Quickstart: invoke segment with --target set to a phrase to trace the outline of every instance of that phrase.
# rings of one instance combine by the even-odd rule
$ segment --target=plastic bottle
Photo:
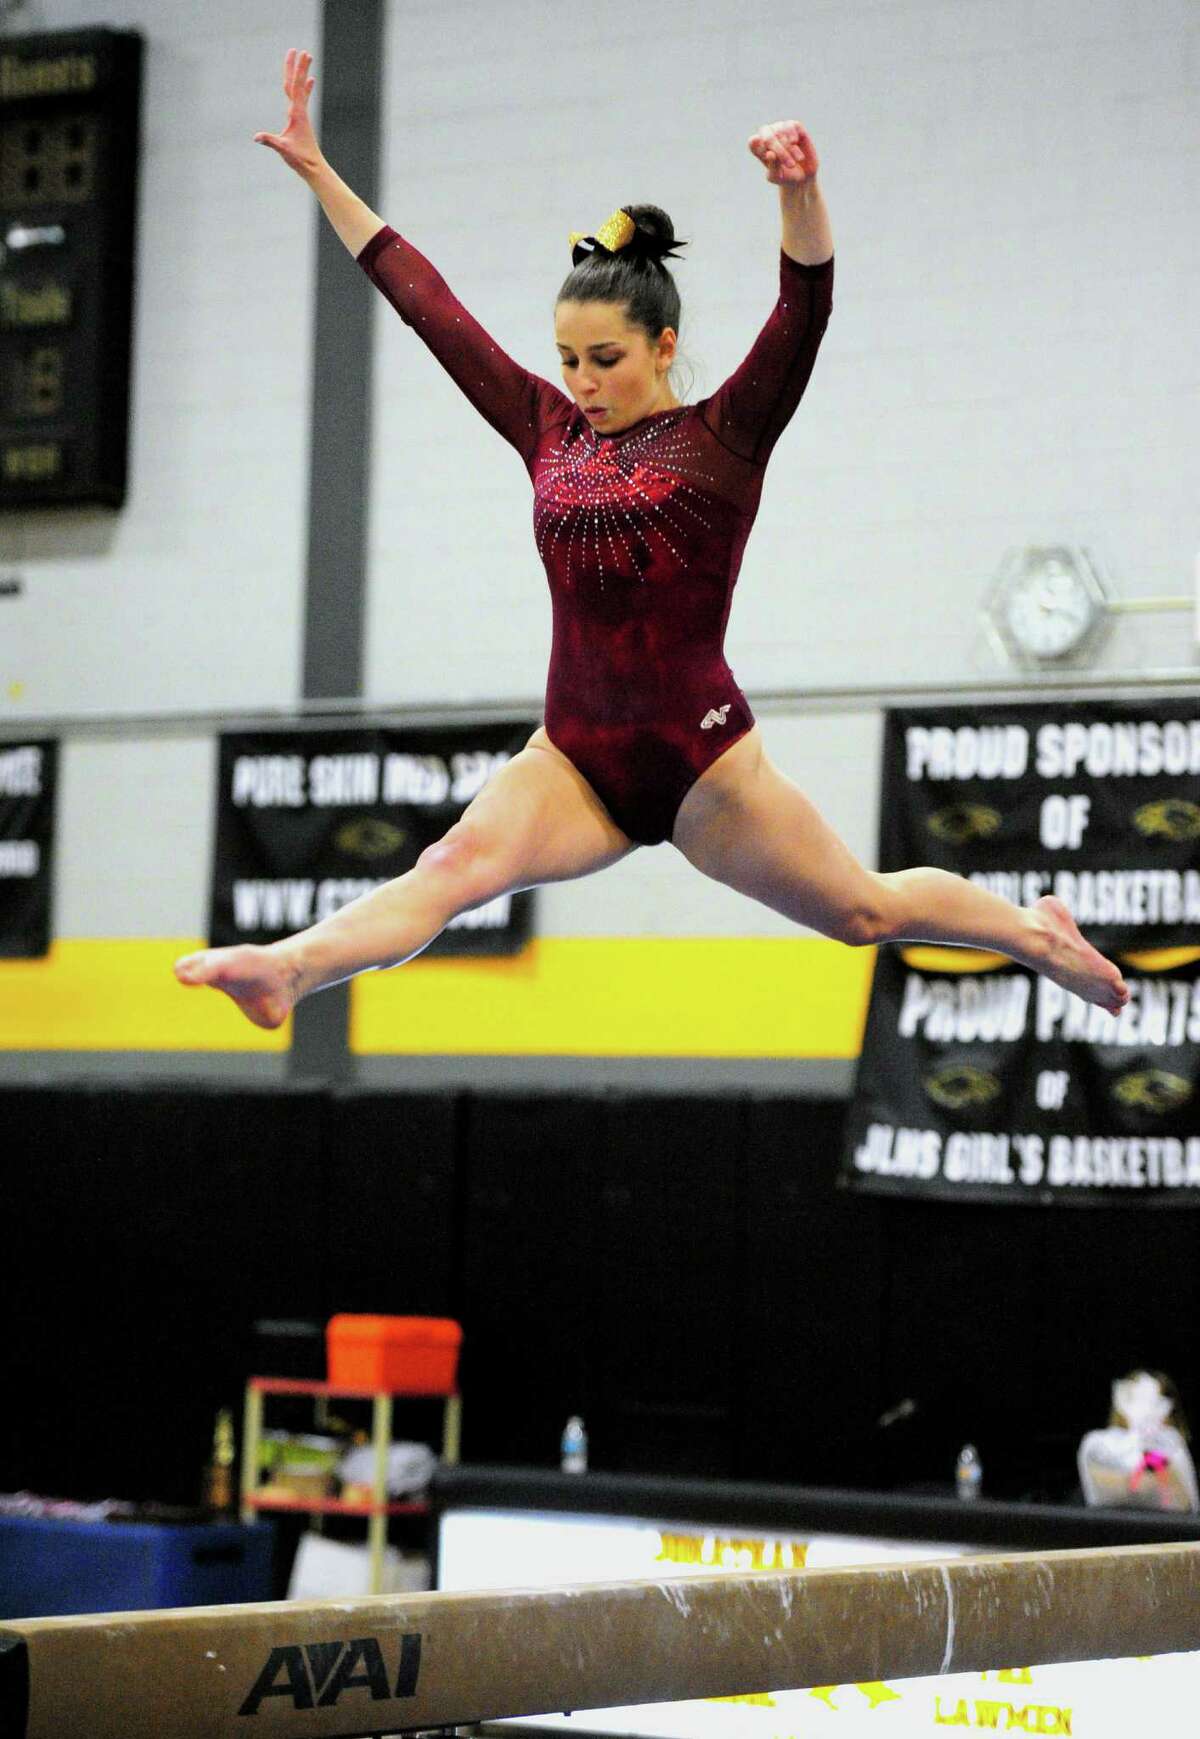
[[[956,1493],[961,1501],[974,1501],[981,1495],[982,1467],[978,1452],[973,1444],[967,1443],[960,1450],[957,1460],[955,1474]]]
[[[203,1471],[203,1505],[214,1514],[222,1515],[232,1512],[235,1506],[233,1467],[236,1453],[232,1413],[223,1407],[216,1416],[211,1457]]]
[[[564,1429],[561,1442],[561,1468],[564,1473],[583,1473],[587,1472],[588,1456],[587,1435],[583,1420],[578,1415],[572,1415],[568,1420]]]

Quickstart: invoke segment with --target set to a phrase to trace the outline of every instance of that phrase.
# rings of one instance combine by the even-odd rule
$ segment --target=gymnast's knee
[[[465,906],[492,893],[501,891],[502,874],[492,843],[484,830],[465,820],[452,826],[443,837],[420,853],[415,868],[435,881],[455,903]]]
[[[900,932],[897,915],[885,890],[881,886],[847,907],[837,916],[832,932],[836,940],[852,947],[876,946],[893,940]]]

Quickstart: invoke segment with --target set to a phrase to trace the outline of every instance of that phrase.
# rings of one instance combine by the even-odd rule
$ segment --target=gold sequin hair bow
[[[592,234],[571,231],[569,241],[576,264],[598,245],[610,253],[615,253],[626,247],[633,239],[637,232],[633,219],[624,210],[617,210]]]

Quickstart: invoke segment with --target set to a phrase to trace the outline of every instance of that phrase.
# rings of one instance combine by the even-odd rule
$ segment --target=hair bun
[[[621,207],[634,222],[636,233],[626,249],[631,254],[656,262],[679,257],[676,250],[688,244],[676,238],[672,220],[666,212],[654,205],[640,204]]]

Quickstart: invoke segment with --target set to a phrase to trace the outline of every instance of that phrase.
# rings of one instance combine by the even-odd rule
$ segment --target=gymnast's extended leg
[[[756,727],[707,769],[686,796],[674,823],[673,842],[696,868],[798,922],[849,944],[920,941],[969,946],[1002,953],[1115,1014],[1129,998],[1119,970],[1083,938],[1064,904],[1049,895],[1025,910],[959,876],[936,868],[917,868],[886,874],[865,870],[798,788],[769,762]]]
[[[524,749],[499,770],[442,839],[422,853],[413,869],[303,932],[267,946],[246,945],[202,951],[176,962],[176,977],[187,986],[205,985],[226,991],[254,1024],[269,1028],[280,1025],[303,996],[368,969],[397,965],[422,951],[453,917],[511,891],[588,874],[614,863],[636,848],[609,816],[584,779],[539,728]]]

